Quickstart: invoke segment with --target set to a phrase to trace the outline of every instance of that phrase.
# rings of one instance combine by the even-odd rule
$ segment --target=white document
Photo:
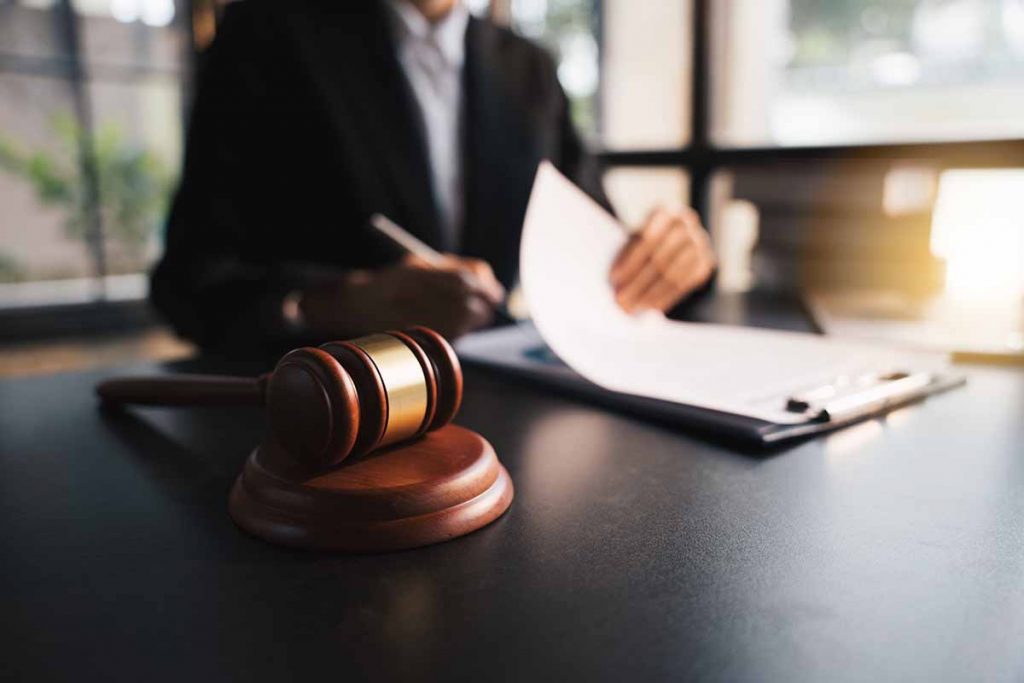
[[[682,403],[782,423],[806,422],[806,417],[785,411],[785,399],[794,393],[831,383],[841,377],[855,378],[886,371],[934,371],[943,368],[945,356],[914,354],[874,345],[843,342],[815,335],[671,321],[659,315],[630,316],[617,306],[609,279],[611,264],[628,237],[624,227],[545,161],[538,171],[525,219],[520,262],[522,289],[532,318],[543,339],[562,360],[586,379],[609,390]]]

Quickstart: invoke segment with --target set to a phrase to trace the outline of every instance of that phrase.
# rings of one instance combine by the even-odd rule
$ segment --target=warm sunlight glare
[[[946,291],[953,298],[979,300],[1006,300],[1024,295],[1024,170],[986,170],[948,170],[941,175],[933,219],[932,251],[947,261]]]

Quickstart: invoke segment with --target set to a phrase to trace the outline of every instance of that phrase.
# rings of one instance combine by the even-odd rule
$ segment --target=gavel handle
[[[112,404],[129,404],[155,406],[210,406],[263,405],[266,376],[254,378],[208,375],[172,375],[165,376],[111,379],[100,383],[96,388],[97,393],[103,401]]]

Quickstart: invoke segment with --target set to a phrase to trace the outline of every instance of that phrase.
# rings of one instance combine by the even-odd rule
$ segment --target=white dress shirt
[[[432,175],[432,187],[442,226],[457,245],[462,226],[463,208],[462,146],[461,141],[462,78],[465,55],[464,43],[469,12],[461,1],[457,1],[448,14],[435,23],[430,23],[408,0],[390,0],[389,5],[393,10],[398,59],[407,77],[420,109],[427,138],[427,149]]]

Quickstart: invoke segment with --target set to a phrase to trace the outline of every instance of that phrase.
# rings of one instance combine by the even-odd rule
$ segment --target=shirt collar
[[[393,22],[399,41],[415,40],[435,45],[449,65],[455,67],[463,66],[465,54],[465,35],[469,17],[469,11],[461,0],[457,0],[448,14],[435,23],[431,23],[407,0],[388,0],[388,5],[392,8],[394,17],[398,20]]]

